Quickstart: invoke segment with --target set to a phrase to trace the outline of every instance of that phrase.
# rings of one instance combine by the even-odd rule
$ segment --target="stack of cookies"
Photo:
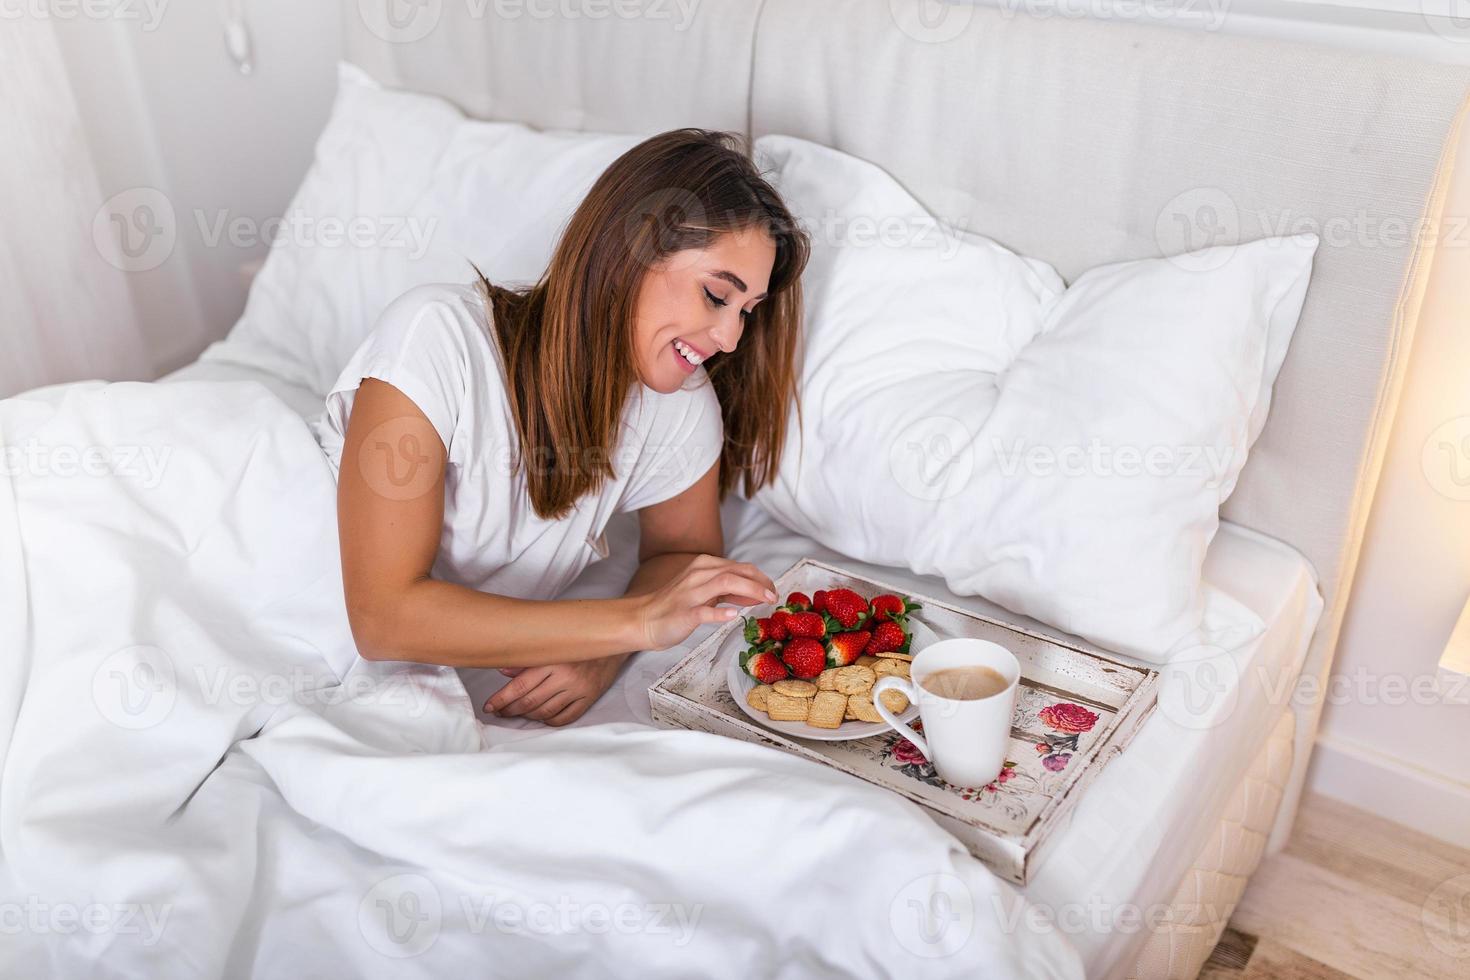
[[[838,729],[844,721],[881,722],[873,698],[873,689],[879,678],[888,674],[909,678],[912,654],[887,651],[876,656],[863,655],[850,665],[825,669],[812,680],[790,678],[754,687],[746,694],[749,706],[766,713],[772,721],[799,721],[818,728]],[[882,693],[883,704],[895,715],[908,709],[909,701],[902,692],[890,690]]]

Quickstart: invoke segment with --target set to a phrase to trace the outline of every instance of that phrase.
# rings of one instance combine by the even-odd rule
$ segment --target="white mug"
[[[1009,744],[1021,666],[1014,655],[996,643],[973,638],[952,638],[937,642],[918,653],[912,662],[910,680],[891,675],[880,678],[873,690],[875,708],[886,722],[910,740],[934,766],[939,776],[955,786],[980,787],[994,780],[1004,765]],[[924,679],[940,669],[981,666],[996,670],[1008,683],[1003,691],[982,699],[958,700],[940,697],[923,686]],[[922,737],[896,718],[881,701],[882,691],[899,690],[918,706],[925,733]]]

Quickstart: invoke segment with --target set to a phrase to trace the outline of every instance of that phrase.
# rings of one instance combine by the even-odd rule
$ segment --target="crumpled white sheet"
[[[619,724],[544,733],[503,745],[486,738],[454,670],[359,661],[341,602],[332,476],[304,422],[256,383],[179,382],[166,385],[84,383],[43,389],[0,403],[0,651],[0,975],[9,976],[492,976],[1081,976],[1075,952],[1058,933],[1025,928],[1025,903],[907,801],[802,759],[716,736]]]

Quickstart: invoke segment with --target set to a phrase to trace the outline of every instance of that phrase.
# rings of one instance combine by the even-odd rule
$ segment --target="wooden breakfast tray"
[[[1002,878],[1023,885],[1049,839],[1102,768],[1123,750],[1157,703],[1158,672],[1117,662],[1046,637],[810,559],[802,559],[780,576],[776,584],[780,595],[846,586],[867,598],[886,592],[911,595],[923,605],[916,614],[943,638],[962,636],[987,639],[1003,645],[1018,657],[1022,672],[1006,768],[998,779],[985,787],[961,788],[945,783],[910,742],[895,732],[847,741],[816,741],[783,735],[754,722],[735,703],[727,687],[725,658],[745,645],[733,639],[722,657],[721,651],[731,633],[744,627],[739,618],[721,626],[649,689],[654,724],[719,734],[792,752],[897,792],[919,805]]]

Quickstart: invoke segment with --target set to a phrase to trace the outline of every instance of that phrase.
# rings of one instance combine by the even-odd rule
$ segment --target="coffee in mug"
[[[998,671],[988,666],[976,665],[942,668],[923,678],[922,685],[931,693],[945,699],[966,701],[987,698],[1005,691],[1010,685],[1008,679]]]

